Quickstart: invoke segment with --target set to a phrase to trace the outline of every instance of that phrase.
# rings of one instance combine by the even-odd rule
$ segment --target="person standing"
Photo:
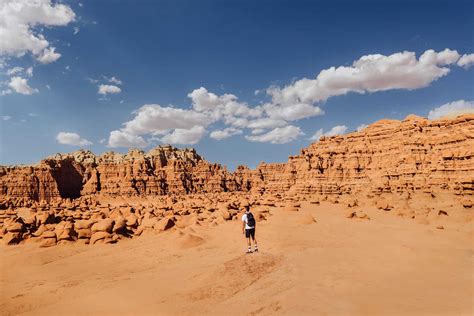
[[[242,220],[243,224],[242,229],[243,233],[247,239],[248,243],[248,248],[247,253],[252,253],[252,240],[254,244],[254,251],[258,253],[257,239],[256,241],[255,235],[255,231],[256,223],[255,219],[253,215],[250,211],[250,206],[246,204],[245,208],[245,212],[242,216]]]

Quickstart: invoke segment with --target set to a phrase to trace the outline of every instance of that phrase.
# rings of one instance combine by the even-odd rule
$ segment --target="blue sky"
[[[232,169],[242,163],[254,168],[260,161],[283,161],[324,134],[348,133],[382,118],[401,119],[411,113],[435,118],[445,114],[472,112],[474,107],[473,52],[474,9],[472,1],[156,1],[37,1],[0,0],[0,26],[7,35],[0,39],[0,164],[33,163],[52,154],[86,148],[98,154],[111,150],[125,152],[131,147],[142,147],[146,150],[162,143],[171,143],[178,147],[192,146],[209,161],[222,163]],[[24,11],[12,9],[11,2],[19,2]],[[37,41],[21,37],[26,33],[37,37]]]

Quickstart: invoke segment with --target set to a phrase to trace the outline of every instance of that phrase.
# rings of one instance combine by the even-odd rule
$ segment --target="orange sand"
[[[0,247],[0,315],[10,315],[264,315],[272,314],[293,315],[473,315],[473,261],[472,224],[446,225],[444,230],[436,229],[436,225],[424,225],[409,219],[402,219],[390,213],[368,208],[364,210],[371,220],[345,218],[347,210],[338,205],[324,204],[320,206],[303,203],[300,212],[287,212],[272,207],[272,216],[266,221],[258,223],[257,234],[261,252],[245,256],[246,244],[242,235],[240,222],[226,222],[216,227],[195,226],[142,237],[110,245],[61,245],[43,249],[34,244]],[[318,220],[315,224],[310,215]]]

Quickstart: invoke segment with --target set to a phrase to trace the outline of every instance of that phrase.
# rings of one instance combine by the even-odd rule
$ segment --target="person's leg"
[[[255,228],[252,233],[252,238],[254,243],[254,247],[255,251],[258,251],[258,247],[256,238],[255,237]]]
[[[251,251],[251,238],[250,231],[248,230],[246,230],[246,234],[248,245],[248,251],[246,251],[250,253]]]

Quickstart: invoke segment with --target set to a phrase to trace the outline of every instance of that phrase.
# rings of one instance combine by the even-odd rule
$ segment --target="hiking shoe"
[[[258,252],[258,248],[256,247],[255,246],[254,252]]]

